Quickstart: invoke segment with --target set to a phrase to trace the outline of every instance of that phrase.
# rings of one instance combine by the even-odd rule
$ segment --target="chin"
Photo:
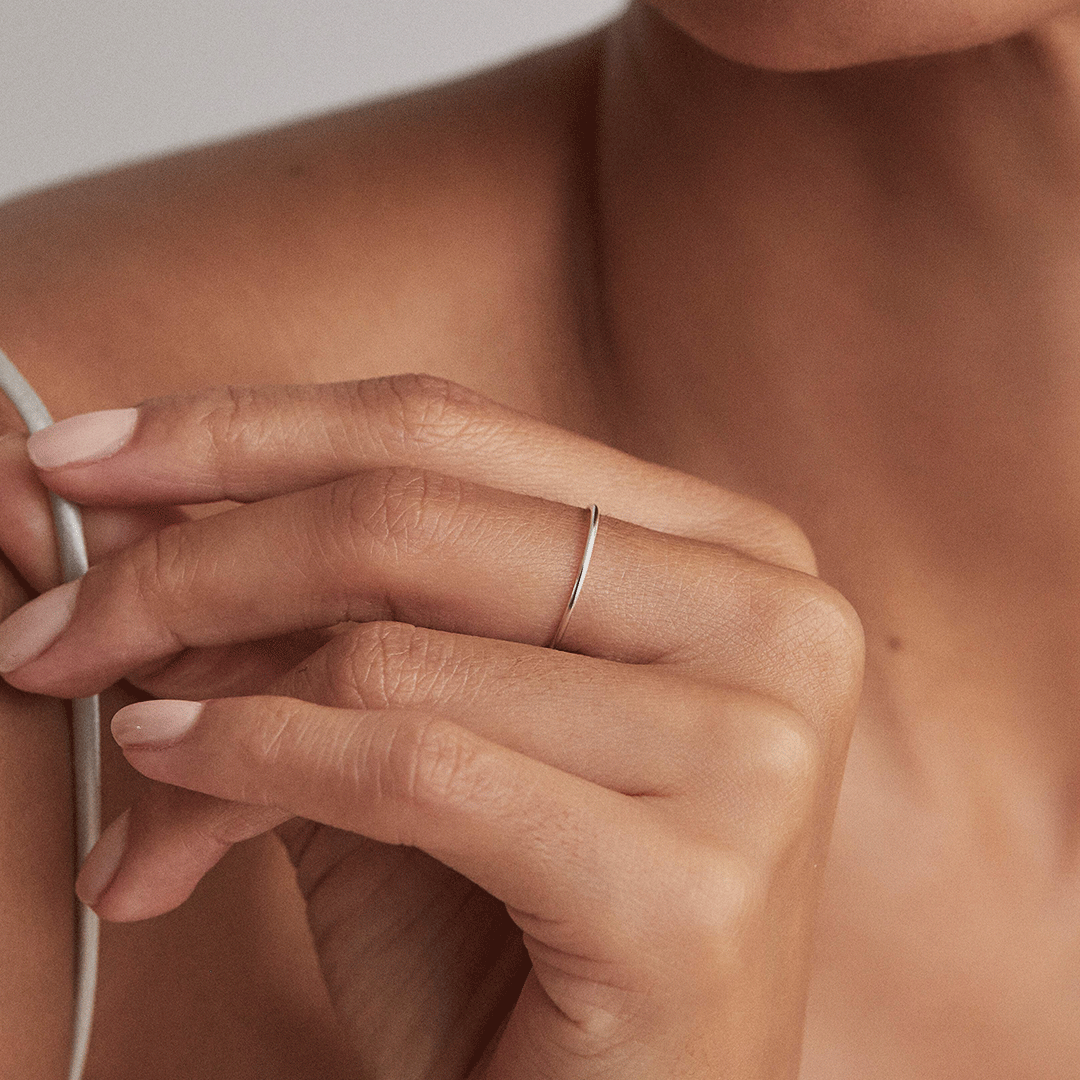
[[[1037,27],[1073,6],[1060,0],[649,0],[651,7],[684,32],[715,53],[734,62],[777,72],[821,71],[960,51],[1012,37]]]

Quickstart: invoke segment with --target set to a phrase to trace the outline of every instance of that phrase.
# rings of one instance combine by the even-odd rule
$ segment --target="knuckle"
[[[271,769],[288,754],[298,730],[302,728],[305,711],[301,703],[283,699],[263,703],[260,722],[253,732],[248,748],[259,767],[258,772]]]
[[[813,576],[817,575],[817,562],[811,543],[802,529],[790,516],[770,505],[763,503],[756,503],[752,511],[748,512],[743,523],[747,546],[766,561]]]
[[[753,755],[755,784],[762,804],[769,806],[780,820],[802,821],[809,815],[825,772],[826,760],[819,736],[805,719],[793,710],[773,710],[761,729],[762,733]]]
[[[696,970],[703,981],[721,992],[745,978],[748,965],[757,966],[776,946],[776,939],[769,928],[787,920],[811,920],[813,890],[793,888],[792,881],[778,876],[778,869],[753,858],[730,852],[714,850],[706,853],[698,862],[700,867],[686,892],[686,897],[679,912],[681,925],[694,928],[689,937],[690,948],[672,954],[684,972]],[[672,973],[676,981],[681,975],[677,966]]]
[[[187,533],[180,524],[167,526],[148,537],[140,544],[134,559],[125,561],[124,565],[130,569],[135,594],[140,600],[154,605],[160,598],[174,596],[192,582],[197,564],[197,553],[193,551]]]
[[[772,868],[785,864],[792,852],[798,850],[818,822],[822,795],[827,786],[827,758],[820,738],[808,722],[792,710],[775,710],[766,721],[758,725],[758,737],[753,744],[744,781],[750,811],[741,832],[743,842],[763,867]]]
[[[862,626],[855,611],[839,592],[815,578],[804,578],[791,597],[785,617],[785,636],[793,649],[802,655],[808,681],[816,690],[815,698],[833,702],[835,707],[842,708],[852,705],[861,685],[864,650]]]
[[[360,384],[363,393],[373,400],[374,410],[383,420],[382,437],[388,451],[398,454],[405,452],[410,457],[440,448],[468,437],[477,428],[480,415],[489,409],[490,402],[482,396],[450,380],[425,374],[405,374],[390,376]]]
[[[333,485],[331,512],[337,523],[351,537],[362,535],[391,556],[416,555],[456,539],[465,523],[462,507],[465,497],[465,483],[430,471],[398,466],[372,470]]]
[[[203,410],[201,420],[214,459],[227,460],[247,453],[260,443],[262,436],[258,418],[259,414],[257,393],[253,388],[237,386],[223,386],[207,391],[202,404]]]
[[[720,838],[762,866],[776,865],[819,825],[823,797],[829,792],[834,775],[823,733],[798,710],[755,694],[740,694],[713,720],[709,739],[702,742],[698,758],[705,763],[698,775],[702,800],[698,805],[699,822],[714,841]]]
[[[328,677],[336,696],[351,701],[354,707],[378,709],[405,704],[424,696],[424,684],[428,677],[428,662],[431,634],[411,624],[381,621],[364,624],[348,631],[336,645],[335,654],[329,656]]]
[[[428,720],[421,722],[400,724],[393,732],[383,756],[377,790],[381,796],[403,800],[417,808],[437,811],[467,803],[477,794],[481,779],[478,758],[461,728],[444,720]]]
[[[761,903],[762,877],[749,860],[733,852],[710,849],[695,851],[686,861],[686,873],[677,897],[680,930],[691,929],[685,939],[694,943],[695,955],[690,958],[695,965],[702,964],[721,976],[740,964],[746,924],[750,924]],[[671,915],[671,899],[664,897],[665,908]],[[686,958],[675,953],[681,968]]]
[[[454,636],[403,622],[374,621],[345,628],[277,684],[280,693],[341,708],[376,710],[442,702],[448,697],[474,699],[483,682],[483,672],[468,654],[460,655]]]
[[[743,596],[735,601],[735,619],[742,621],[741,648],[756,657],[758,689],[781,700],[814,721],[831,721],[853,711],[861,686],[863,666],[863,640],[861,624],[851,605],[834,589],[814,577],[770,569],[763,576],[751,575],[742,584]],[[714,645],[732,640],[730,606],[722,626],[713,626],[710,637]]]
[[[215,820],[196,824],[185,838],[185,847],[193,856],[203,856],[207,851],[221,854],[228,850],[237,841],[230,837],[227,823]]]
[[[194,851],[206,851],[223,852],[235,844],[249,837],[252,833],[252,825],[265,817],[265,810],[233,802],[222,802],[215,805],[212,812],[204,815],[192,825],[188,839],[188,847]]]
[[[853,713],[862,684],[864,646],[861,622],[851,605],[837,591],[816,577],[757,562],[733,564],[724,558],[695,573],[693,580],[683,583],[680,592],[685,623],[695,629],[693,636],[684,636],[679,660],[686,656],[722,671],[735,664],[746,688],[789,705],[814,721],[831,721]]]

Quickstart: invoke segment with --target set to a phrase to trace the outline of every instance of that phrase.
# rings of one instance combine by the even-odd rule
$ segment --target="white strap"
[[[72,754],[76,869],[80,866],[97,840],[100,832],[101,780],[100,751],[100,699],[95,696],[72,701]],[[75,931],[75,969],[73,1022],[69,1080],[81,1080],[85,1069],[94,1009],[98,969],[99,923],[93,911],[79,903]],[[88,562],[80,513],[74,505],[50,493],[59,556],[65,582],[74,580],[86,573]],[[52,419],[44,404],[11,361],[0,350],[0,388],[11,401],[31,433],[51,425]]]

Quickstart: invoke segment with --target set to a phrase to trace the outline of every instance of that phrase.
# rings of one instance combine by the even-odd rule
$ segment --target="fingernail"
[[[204,705],[199,702],[172,700],[158,700],[139,703],[122,708],[113,716],[111,728],[116,742],[123,747],[167,744],[179,740],[195,723],[202,711]]]
[[[76,604],[79,582],[74,581],[50,590],[21,607],[0,624],[0,674],[7,674],[44,652],[65,628],[70,621]]]
[[[134,431],[138,417],[138,409],[126,408],[87,413],[62,420],[31,435],[27,442],[27,450],[33,464],[42,469],[54,469],[69,465],[90,463],[108,458],[124,447],[129,441]]]
[[[102,834],[85,861],[76,881],[76,893],[85,904],[91,907],[96,905],[116,876],[126,848],[130,810],[121,814]]]

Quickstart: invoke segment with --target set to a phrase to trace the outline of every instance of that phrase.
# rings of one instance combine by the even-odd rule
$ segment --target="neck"
[[[614,383],[626,406],[624,442],[629,448],[764,497],[797,517],[815,545],[824,573],[857,605],[866,625],[879,736],[912,760],[943,761],[942,742],[971,746],[973,724],[992,757],[1045,746],[1034,758],[1068,762],[1058,793],[1080,772],[1075,663],[1080,602],[1080,83],[1080,22],[1064,18],[1019,38],[956,55],[827,73],[775,74],[739,67],[709,53],[639,6],[612,33],[601,113],[603,253]]]

